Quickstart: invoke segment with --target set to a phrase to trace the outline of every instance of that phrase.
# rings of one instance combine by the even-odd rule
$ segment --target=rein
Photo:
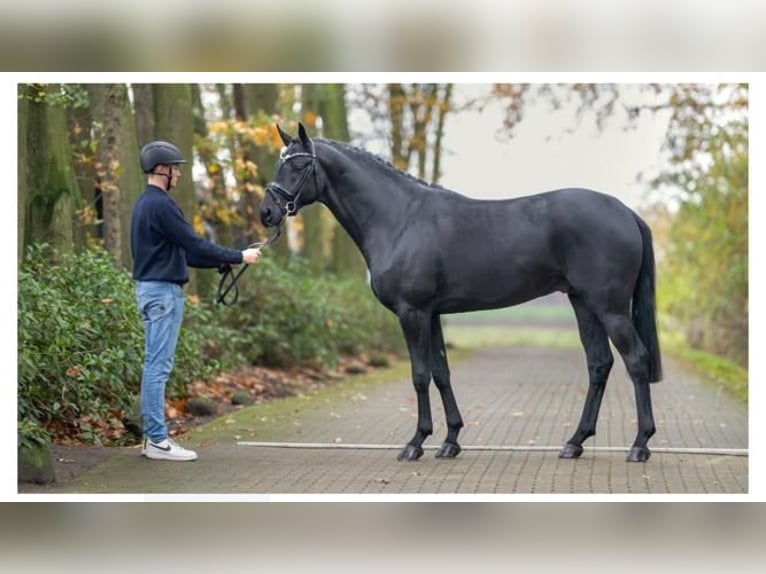
[[[219,282],[216,298],[216,303],[222,304],[226,306],[232,306],[238,301],[239,291],[237,282],[249,265],[245,263],[235,275],[231,266],[226,264],[223,268],[222,276]],[[280,234],[282,229],[282,222],[280,224],[266,241],[249,244],[247,248],[263,248],[268,246],[274,242]],[[226,298],[233,288],[234,290],[233,300],[227,301]],[[228,280],[228,284],[224,287]]]

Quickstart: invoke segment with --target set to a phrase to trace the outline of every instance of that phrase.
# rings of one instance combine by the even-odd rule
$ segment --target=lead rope
[[[249,265],[245,263],[235,275],[230,265],[226,267],[219,282],[216,298],[216,303],[231,306],[237,302],[239,295],[239,291],[237,282]],[[280,225],[276,227],[275,231],[266,241],[253,243],[248,245],[247,249],[256,248],[262,249],[273,243],[281,233],[282,225],[280,221]],[[234,290],[234,298],[227,302],[226,298],[233,288]],[[229,280],[228,285],[224,288],[224,284]]]

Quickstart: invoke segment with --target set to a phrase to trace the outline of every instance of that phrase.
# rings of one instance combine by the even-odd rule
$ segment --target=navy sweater
[[[243,259],[240,251],[219,246],[199,236],[185,219],[181,209],[165,191],[153,185],[149,185],[136,202],[132,213],[131,234],[131,249],[134,262],[133,269],[133,279],[143,281],[166,281],[183,285],[189,281],[187,265],[200,268],[217,267],[224,263],[235,264],[242,263]]]

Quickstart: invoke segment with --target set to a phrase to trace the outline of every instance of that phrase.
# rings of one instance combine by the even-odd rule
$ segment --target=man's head
[[[179,168],[179,164],[184,164],[188,163],[183,157],[179,149],[171,143],[164,141],[154,141],[147,144],[141,149],[140,156],[141,167],[144,173],[149,174],[148,179],[149,183],[157,185],[168,191],[175,186],[181,174]]]

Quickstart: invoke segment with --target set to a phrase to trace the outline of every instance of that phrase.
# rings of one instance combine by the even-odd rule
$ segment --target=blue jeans
[[[144,436],[155,442],[163,441],[168,435],[165,419],[165,388],[173,366],[175,351],[181,327],[185,299],[183,289],[175,283],[154,281],[139,281],[136,285],[136,293],[139,312],[143,322],[145,334],[145,355],[140,397]]]

